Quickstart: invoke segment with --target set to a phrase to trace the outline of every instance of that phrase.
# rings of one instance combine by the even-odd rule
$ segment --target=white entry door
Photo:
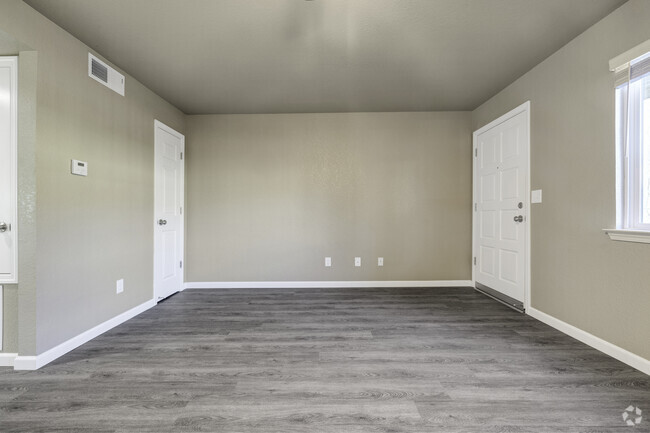
[[[161,300],[181,290],[183,283],[183,253],[184,229],[183,218],[184,196],[184,136],[158,121],[155,121],[155,169],[154,230],[154,293],[156,300]]]
[[[17,57],[0,57],[0,285],[4,283],[15,283],[17,266],[16,238],[17,218],[16,205],[17,153],[17,90],[16,86],[17,74]]]
[[[529,195],[528,188],[529,115],[527,103],[474,133],[475,158],[474,171],[475,216],[474,221],[474,274],[476,282],[524,304],[525,300],[528,256],[527,243]]]

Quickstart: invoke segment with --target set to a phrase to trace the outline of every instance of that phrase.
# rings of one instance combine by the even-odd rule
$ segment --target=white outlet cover
[[[360,267],[361,265],[361,257],[355,257],[355,267]]]
[[[382,257],[378,257],[378,266],[381,267],[384,265],[384,258]]]
[[[542,203],[542,190],[533,190],[531,193],[531,203]]]
[[[124,279],[118,279],[116,283],[116,293],[118,294],[123,292],[124,290]]]
[[[331,257],[325,257],[325,265],[326,267],[330,267],[332,266],[332,262]]]

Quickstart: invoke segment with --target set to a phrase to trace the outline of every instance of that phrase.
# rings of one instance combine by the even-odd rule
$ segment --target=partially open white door
[[[155,174],[154,223],[154,296],[157,301],[165,298],[181,290],[183,283],[183,259],[184,229],[183,218],[184,196],[184,136],[158,121],[155,121]]]
[[[475,158],[474,171],[474,275],[476,283],[506,296],[504,300],[512,305],[523,308],[526,303],[526,296],[528,265],[529,188],[528,184],[529,150],[529,104],[525,104],[474,133]]]

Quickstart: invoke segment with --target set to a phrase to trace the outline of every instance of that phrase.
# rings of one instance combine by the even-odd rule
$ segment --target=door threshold
[[[522,313],[526,313],[522,302],[508,296],[497,291],[482,284],[477,282],[475,286],[475,290],[495,300],[516,311]]]
[[[179,291],[178,291],[164,297],[158,297],[157,303],[160,303],[169,299],[175,295],[181,292]]]

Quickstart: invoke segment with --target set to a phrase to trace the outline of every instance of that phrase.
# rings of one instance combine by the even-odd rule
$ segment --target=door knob
[[[0,233],[5,232],[11,229],[10,225],[4,222],[0,222]]]
[[[167,223],[167,221],[163,219],[159,219],[158,221],[158,225],[166,225]]]
[[[523,216],[521,215],[517,215],[519,216],[515,216],[514,219],[515,222],[523,222]]]

